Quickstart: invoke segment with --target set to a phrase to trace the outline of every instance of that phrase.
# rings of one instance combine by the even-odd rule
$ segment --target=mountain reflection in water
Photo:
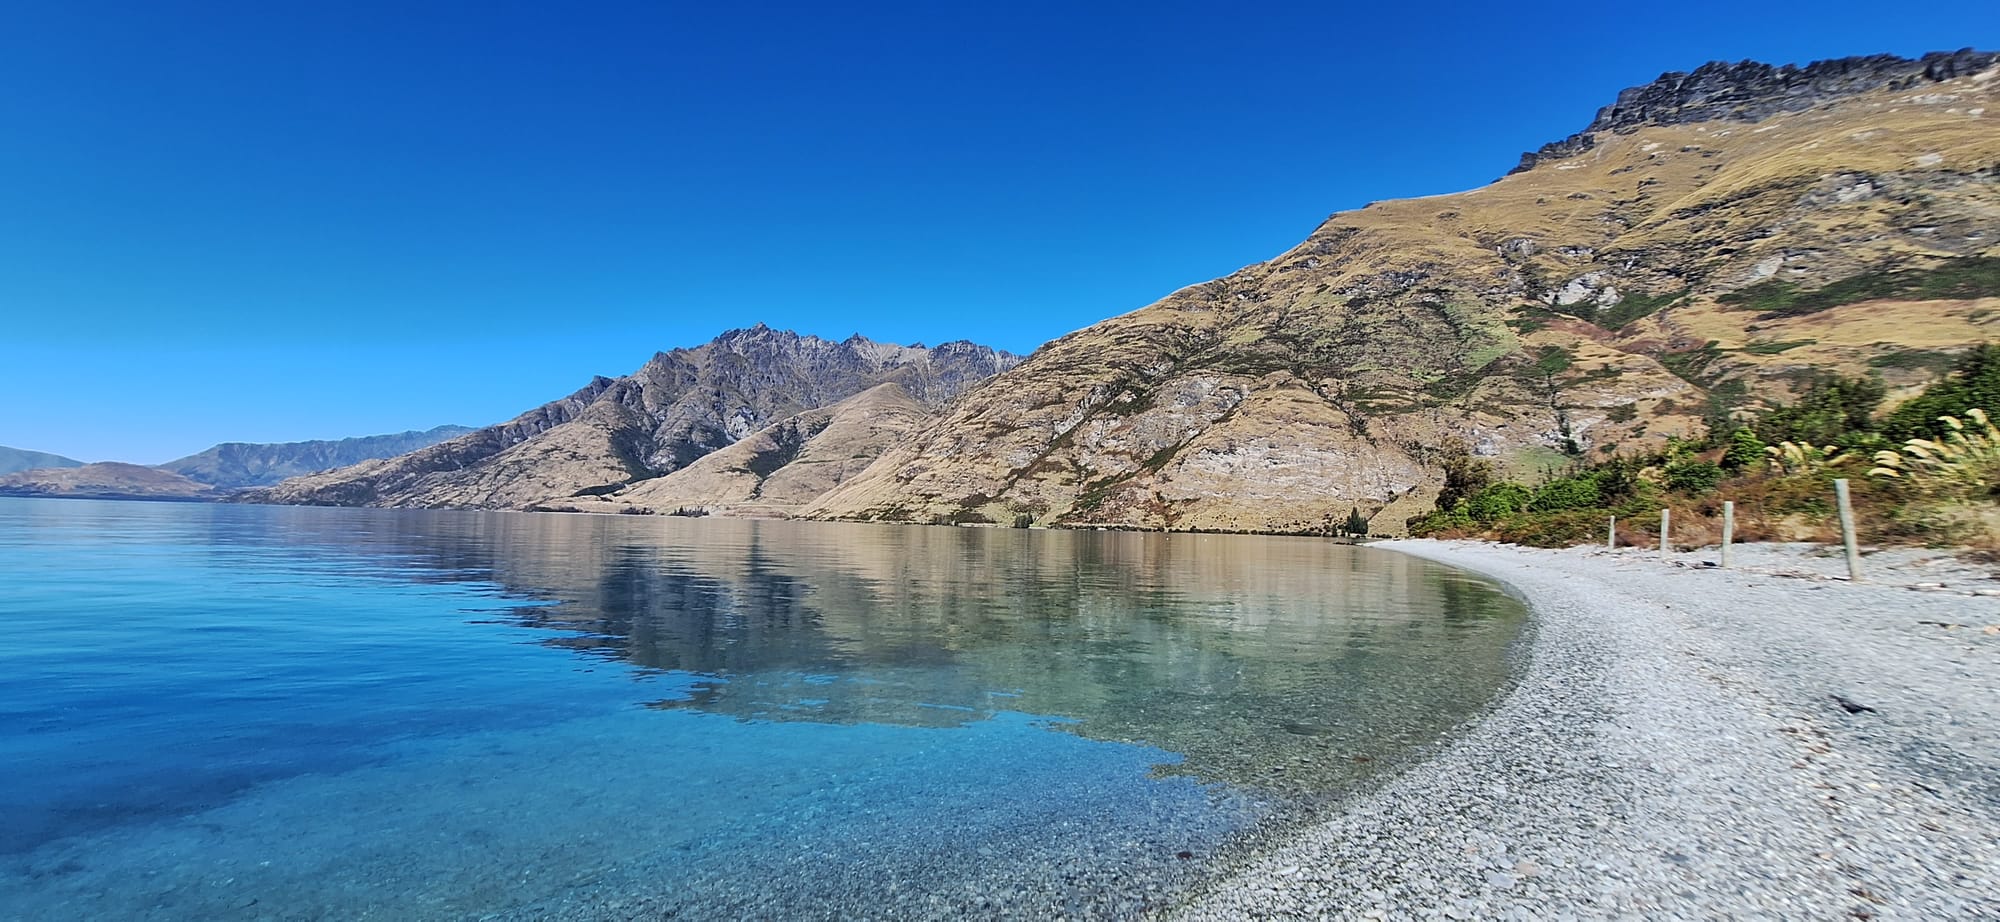
[[[1523,607],[1490,583],[1405,555],[1303,538],[902,526],[709,519],[426,513],[352,516],[328,542],[409,556],[444,579],[487,579],[556,604],[524,608],[523,623],[553,632],[546,643],[646,670],[692,673],[702,678],[687,695],[655,703],[754,720],[951,727],[1006,711],[1065,718],[1064,728],[1092,739],[1151,744],[1187,756],[1166,771],[1297,794],[1334,790],[1384,767],[1478,711],[1507,679],[1507,649],[1522,622]]]

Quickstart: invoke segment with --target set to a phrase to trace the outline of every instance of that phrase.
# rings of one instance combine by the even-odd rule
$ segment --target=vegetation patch
[[[1543,378],[1550,378],[1567,370],[1574,364],[1575,356],[1571,350],[1558,346],[1545,346],[1537,351],[1531,366],[1534,371]]]
[[[1873,300],[1956,300],[2000,296],[2000,257],[1963,257],[1947,259],[1931,267],[1872,271],[1842,279],[1815,289],[1803,289],[1791,282],[1777,279],[1761,282],[1719,297],[1718,302],[1736,309],[1759,312],[1758,320],[1808,315],[1844,305]]]
[[[1971,409],[2000,413],[2000,350],[1992,344],[1980,344],[1967,352],[1956,361],[1950,374],[1919,396],[1903,404],[1890,414],[1882,428],[1887,439],[1898,442],[1913,438],[1935,438],[1948,436],[1948,427],[1939,418],[1947,416],[1964,416]]]
[[[1952,367],[1956,358],[1956,353],[1939,350],[1909,349],[1889,353],[1869,359],[1868,364],[1873,369],[1921,370],[1940,374]]]
[[[1671,440],[1663,451],[1549,467],[1537,486],[1498,478],[1492,464],[1455,445],[1440,458],[1446,481],[1433,510],[1408,521],[1413,535],[1475,536],[1547,547],[1601,541],[1615,516],[1621,543],[1653,543],[1659,536],[1648,526],[1664,508],[1672,512],[1676,545],[1695,546],[1716,540],[1723,500],[1735,502],[1738,540],[1826,540],[1834,536],[1833,480],[1847,478],[1867,541],[1968,543],[2000,549],[2000,432],[1980,402],[2000,406],[2000,349],[1983,344],[1960,357],[1950,374],[1887,417],[1877,414],[1887,390],[1876,378],[1817,374],[1793,403],[1769,408],[1743,424],[1712,417],[1708,436],[1698,440]]]
[[[1708,375],[1709,367],[1723,355],[1718,343],[1712,340],[1697,349],[1666,353],[1657,358],[1669,372],[1698,387],[1707,387],[1712,383]]]
[[[1752,426],[1758,438],[1769,445],[1784,442],[1851,447],[1870,447],[1881,440],[1872,417],[1886,396],[1886,387],[1876,378],[1820,375],[1810,381],[1796,402],[1768,410]]]
[[[1780,354],[1793,349],[1816,344],[1817,339],[1802,339],[1796,340],[1753,343],[1743,347],[1738,351],[1754,355],[1773,355]]]
[[[1638,293],[1626,295],[1615,305],[1600,309],[1590,300],[1571,305],[1553,307],[1554,311],[1576,317],[1610,331],[1616,331],[1638,320],[1685,301],[1690,292],[1684,289],[1676,292],[1657,294]]]

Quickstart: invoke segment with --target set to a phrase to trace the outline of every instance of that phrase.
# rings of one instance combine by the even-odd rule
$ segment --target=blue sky
[[[1091,4],[329,3],[0,3],[0,440],[1,444],[97,459],[160,462],[222,440],[277,441],[495,422],[666,350],[760,321],[820,335],[934,343],[962,337],[1018,351],[1285,250],[1330,213],[1382,199],[1456,191],[1495,179],[1524,151],[1579,129],[1621,88],[1713,59],[1773,61],[2000,45],[2000,15],[1989,2],[1926,4],[1922,15],[1886,15],[1880,3],[1596,5]]]

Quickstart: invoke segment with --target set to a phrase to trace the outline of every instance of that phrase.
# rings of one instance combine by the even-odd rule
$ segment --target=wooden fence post
[[[1851,506],[1848,479],[1841,478],[1834,481],[1839,519],[1841,527],[1849,578],[1852,582],[1862,580],[1861,564],[1853,513]]]
[[[1661,511],[1660,526],[1659,551],[1662,562],[1668,560],[1670,553],[1670,511],[1664,507]]]
[[[1733,501],[1725,501],[1723,509],[1723,521],[1719,565],[1724,568],[1730,568],[1732,561],[1732,547],[1734,527],[1734,506]]]
[[[1610,516],[1607,532],[1607,550],[1615,550],[1616,546],[1616,515]]]

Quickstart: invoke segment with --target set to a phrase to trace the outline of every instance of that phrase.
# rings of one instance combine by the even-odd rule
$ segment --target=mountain
[[[43,468],[71,468],[83,466],[84,462],[58,455],[42,452],[0,446],[0,475]]]
[[[1995,53],[1967,50],[1907,59],[1884,55],[1791,66],[1715,63],[1622,92],[1582,132],[1525,155],[1511,174],[1470,192],[1380,203],[1331,216],[1301,244],[1276,257],[1053,341],[803,509],[814,517],[900,521],[1010,521],[1023,514],[1053,525],[1316,531],[1359,507],[1384,532],[1431,504],[1447,454],[1468,449],[1519,475],[1699,431],[1708,417],[1784,397],[1817,371],[1877,372],[1903,394],[1924,383],[1959,350],[2000,335],[2000,83]]]
[[[1019,357],[964,341],[929,347],[878,343],[857,335],[839,343],[759,326],[727,332],[705,345],[658,354],[632,374],[615,379],[599,377],[569,396],[526,412],[513,420],[397,457],[296,478],[245,495],[249,501],[310,504],[490,508],[553,507],[563,501],[618,493],[634,484],[674,473],[773,424],[839,402],[882,384],[896,383],[907,398],[930,414],[979,382],[1018,363]]]
[[[283,443],[256,443],[228,442],[155,467],[210,485],[225,489],[272,485],[293,476],[352,465],[367,460],[391,457],[426,447],[475,431],[468,427],[445,425],[426,430],[332,440],[317,440]]]
[[[641,481],[607,496],[574,498],[541,507],[554,511],[671,513],[682,510],[768,516],[792,514],[863,469],[890,447],[934,419],[934,413],[892,380],[828,407],[810,410],[779,421],[663,477]]]
[[[65,468],[43,468],[0,476],[0,495],[73,497],[78,498],[201,500],[216,498],[214,488],[174,473],[143,466],[116,462],[100,462]]]

